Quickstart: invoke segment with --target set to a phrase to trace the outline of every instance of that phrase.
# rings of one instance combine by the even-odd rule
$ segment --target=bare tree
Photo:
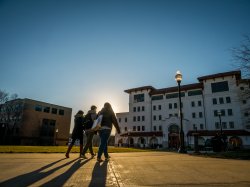
[[[0,89],[0,104],[3,104],[8,101],[9,97],[9,94],[6,92]]]
[[[238,47],[233,48],[232,51],[233,59],[234,63],[233,65],[240,69],[244,78],[249,79],[250,77],[250,37],[248,35],[244,35],[244,40],[242,41],[240,46]]]

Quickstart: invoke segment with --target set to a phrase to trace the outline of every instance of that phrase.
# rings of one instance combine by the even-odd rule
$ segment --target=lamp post
[[[57,145],[57,136],[59,129],[58,131],[58,127],[55,131],[56,135],[55,133],[55,145]]]
[[[216,112],[218,113],[217,114],[219,117],[220,131],[221,136],[222,134],[222,129],[221,116],[222,114],[220,110]]]
[[[180,146],[178,152],[181,153],[186,153],[184,142],[184,138],[183,125],[183,119],[181,103],[181,97],[180,84],[182,80],[182,75],[180,71],[177,71],[175,76],[175,80],[176,80],[178,84],[178,88],[179,104],[180,120],[180,125],[181,127],[179,136],[180,140]]]

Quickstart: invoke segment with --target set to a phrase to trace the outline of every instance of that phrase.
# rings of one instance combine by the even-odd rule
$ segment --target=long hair
[[[110,111],[114,113],[114,112],[110,103],[106,102],[104,105],[104,110]]]

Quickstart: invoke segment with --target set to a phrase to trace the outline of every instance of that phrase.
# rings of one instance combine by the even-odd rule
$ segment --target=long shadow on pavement
[[[104,161],[106,162],[100,163],[101,162],[96,162],[96,163],[93,169],[91,183],[90,181],[89,187],[105,187],[106,185],[107,172],[108,162]]]
[[[52,187],[59,186],[63,186],[65,183],[76,171],[90,160],[92,159],[88,159],[81,162],[83,160],[79,160],[74,163],[67,171],[48,182],[43,184],[44,185],[40,185],[43,187],[47,187],[51,186]]]
[[[7,180],[0,183],[0,186],[3,187],[8,187],[12,186],[25,187],[31,185],[36,182],[50,175],[54,172],[78,160],[78,158],[70,161],[64,164],[50,170],[45,172],[42,171],[46,169],[47,169],[63,160],[65,160],[65,158],[63,158],[40,168],[40,169],[24,174],[18,176]]]

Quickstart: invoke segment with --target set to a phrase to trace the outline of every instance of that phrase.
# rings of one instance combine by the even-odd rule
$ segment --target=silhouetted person
[[[84,119],[84,115],[83,117],[84,112],[80,110],[79,110],[75,116],[74,123],[74,128],[72,134],[72,140],[65,155],[68,159],[69,158],[69,154],[77,138],[78,139],[80,140],[80,157],[83,149],[83,131]]]
[[[97,161],[101,162],[103,161],[101,158],[101,157],[104,152],[105,160],[109,160],[108,149],[108,140],[110,136],[112,128],[112,125],[113,123],[119,135],[120,131],[120,129],[115,115],[113,110],[110,104],[105,102],[104,107],[99,113],[99,115],[103,115],[102,121],[101,123],[101,127],[99,131],[99,134],[101,141],[98,152]]]
[[[96,111],[97,107],[95,106],[91,106],[91,110],[89,110],[87,115],[85,117],[85,126],[84,124],[85,133],[87,137],[87,141],[85,147],[84,145],[83,151],[81,157],[87,159],[87,157],[85,155],[88,149],[89,149],[90,153],[92,157],[92,159],[95,155],[95,153],[93,151],[92,143],[94,134],[96,134],[96,131],[95,131],[91,129],[93,125],[94,120],[97,118],[97,114]]]

